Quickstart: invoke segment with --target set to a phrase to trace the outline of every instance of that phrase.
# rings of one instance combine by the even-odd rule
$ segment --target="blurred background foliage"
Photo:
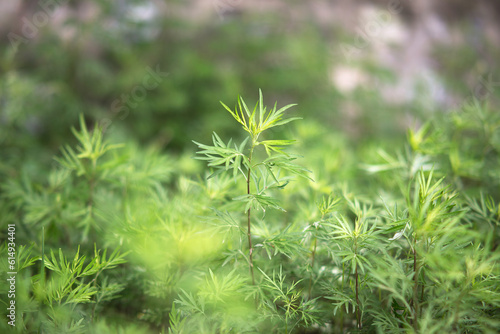
[[[498,112],[500,75],[496,60],[500,57],[499,8],[495,1],[398,2],[336,1],[258,1],[251,4],[233,0],[181,1],[56,1],[36,2],[19,0],[0,4],[0,135],[1,237],[4,241],[8,223],[17,223],[17,244],[34,245],[39,256],[44,226],[46,249],[62,248],[69,260],[75,256],[77,244],[92,259],[95,243],[99,249],[120,247],[132,251],[128,256],[129,266],[108,271],[116,293],[127,287],[120,301],[108,297],[108,325],[102,319],[94,324],[98,333],[114,332],[113,326],[129,315],[139,322],[146,321],[156,328],[166,328],[173,300],[183,291],[194,290],[195,281],[207,273],[210,263],[221,261],[225,233],[205,234],[210,207],[232,209],[227,200],[245,191],[225,178],[205,183],[205,166],[192,159],[196,146],[190,141],[209,142],[214,129],[222,137],[239,139],[242,132],[218,101],[232,107],[240,94],[251,106],[261,88],[267,105],[298,103],[289,113],[304,118],[279,135],[297,139],[296,152],[304,157],[300,163],[313,171],[314,182],[299,180],[277,195],[288,205],[285,218],[270,212],[266,218],[293,222],[319,220],[315,204],[332,190],[362,199],[396,196],[400,180],[409,180],[417,169],[435,167],[437,172],[465,194],[464,198],[487,225],[495,221],[495,205],[500,199],[500,117]],[[100,126],[109,145],[123,143],[100,156],[94,166],[78,155],[65,160],[61,148],[86,146],[74,135],[86,126],[90,132]],[[27,271],[19,277],[19,297],[51,307],[46,296],[28,288],[32,273]],[[262,242],[278,233],[257,223]],[[101,289],[89,290],[89,299],[105,295],[107,283],[100,282]],[[63,321],[76,331],[81,330],[71,314]],[[45,320],[35,317],[29,328],[37,328]],[[77,312],[95,312],[97,308],[83,305]],[[491,196],[492,205],[485,208],[483,194]],[[155,88],[146,88],[152,76],[158,80]],[[229,284],[240,284],[241,277],[232,275]],[[239,311],[244,314],[249,305],[242,301]],[[138,334],[139,326],[127,330]]]
[[[366,141],[402,138],[408,125],[420,122],[437,109],[432,90],[438,90],[449,105],[456,105],[472,94],[483,77],[498,78],[494,60],[498,55],[498,47],[480,28],[494,29],[495,22],[479,16],[486,5],[480,2],[468,17],[458,10],[451,22],[437,12],[442,7],[420,10],[402,2],[406,9],[391,13],[388,3],[377,8],[360,2],[344,15],[351,19],[347,27],[336,21],[337,7],[326,10],[325,16],[334,11],[330,22],[319,21],[315,15],[323,3],[300,4],[275,2],[268,10],[263,4],[243,6],[239,1],[185,2],[121,1],[111,4],[99,1],[84,3],[68,2],[47,12],[39,5],[21,2],[3,27],[2,54],[2,142],[7,149],[3,153],[8,155],[18,148],[28,156],[51,157],[43,149],[53,153],[72,136],[68,128],[76,123],[79,114],[84,113],[89,124],[111,120],[109,131],[119,138],[135,138],[141,143],[154,144],[164,149],[179,153],[189,148],[191,138],[209,138],[213,128],[234,135],[234,127],[220,110],[219,100],[232,106],[238,94],[254,100],[259,87],[266,93],[268,100],[299,104],[297,112],[309,119],[318,121],[330,130],[344,134],[356,144]],[[402,75],[394,70],[411,71],[400,50],[406,42],[389,42],[389,50],[402,57],[398,68],[375,58],[384,35],[396,23],[409,34],[418,28],[415,22],[425,21],[429,16],[445,26],[452,41],[439,43],[420,61],[433,61],[431,69],[436,76],[437,88],[430,82],[416,82],[401,95],[412,95],[405,101],[394,103],[382,93],[384,87],[392,83],[406,85],[398,80]],[[148,74],[148,67],[168,74],[156,88],[148,90],[145,98],[133,99],[126,111],[112,104],[124,94],[129,96]],[[23,31],[29,31],[25,22],[32,22],[37,33],[20,43],[13,42],[12,33],[25,39]],[[38,25],[31,18],[40,13],[49,13],[47,23]],[[379,10],[379,17],[363,19],[363,11]],[[350,66],[340,85],[336,75]],[[436,38],[430,25],[428,39]],[[341,88],[353,80],[352,89]],[[358,41],[365,38],[362,49]],[[370,24],[379,28],[369,31]],[[406,10],[412,18],[406,21]]]

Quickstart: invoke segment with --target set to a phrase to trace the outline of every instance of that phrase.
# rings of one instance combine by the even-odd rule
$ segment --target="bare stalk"
[[[92,217],[93,214],[92,209],[94,202],[94,196],[95,180],[93,175],[89,180],[89,191],[87,203],[88,208]]]
[[[416,332],[418,332],[418,311],[419,307],[418,298],[418,273],[419,271],[417,258],[416,243],[416,236],[415,238],[413,250],[414,277],[413,298],[413,306],[414,310],[413,319],[413,325]]]
[[[356,263],[355,270],[355,287],[356,307],[356,312],[357,326],[359,330],[360,328],[361,330],[362,326],[360,319],[360,313],[359,290],[359,284],[358,267]]]
[[[314,244],[313,249],[311,255],[311,277],[310,277],[308,293],[309,297],[311,297],[312,287],[313,276],[314,270],[315,257],[317,246],[317,239],[315,236],[314,240]]]
[[[340,332],[343,333],[344,331],[344,310],[345,309],[341,308],[341,313],[340,317],[341,317],[340,321],[340,325],[341,329]],[[341,286],[342,290],[340,291],[344,291],[345,275],[345,263],[342,263],[342,281]]]
[[[358,266],[356,261],[355,268],[355,288],[356,308],[356,312],[357,328],[361,330],[362,326],[360,316],[361,316],[360,311],[359,290],[359,281]],[[355,245],[354,248],[355,254],[357,254],[357,236],[354,240]]]
[[[255,285],[255,282],[253,266],[253,247],[251,237],[251,208],[248,208],[247,215],[247,233],[249,249],[249,265],[252,281],[252,285]],[[249,159],[249,163],[247,177],[247,195],[250,195],[250,189],[251,167],[251,162],[253,150],[254,146],[252,144],[252,147],[250,151]]]
[[[309,294],[308,292],[309,297],[311,297],[312,287],[313,276],[314,272],[315,256],[317,248],[317,239],[318,238],[314,237],[314,244],[313,249],[311,255],[311,277],[309,283]],[[320,221],[323,221],[324,217],[324,214],[323,214]],[[315,226],[316,228],[316,224],[312,224]]]
[[[40,274],[42,285],[44,288],[45,290],[45,255],[44,242],[45,244],[44,237],[45,233],[44,228],[44,226],[42,226],[42,254],[41,269]]]

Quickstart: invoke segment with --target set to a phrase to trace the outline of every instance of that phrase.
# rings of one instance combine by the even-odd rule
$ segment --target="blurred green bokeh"
[[[273,195],[286,204],[286,213],[266,212],[266,218],[255,217],[255,238],[262,256],[255,261],[270,274],[285,264],[290,281],[309,274],[303,265],[309,249],[296,240],[297,259],[281,255],[271,258],[266,240],[277,237],[287,225],[293,226],[290,235],[322,218],[316,208],[322,197],[334,193],[382,207],[382,201],[397,200],[401,184],[412,179],[418,169],[434,169],[464,194],[462,199],[479,218],[485,210],[483,194],[491,196],[491,207],[500,200],[500,126],[498,111],[500,93],[499,44],[477,25],[496,27],[494,18],[467,15],[467,8],[433,13],[448,30],[450,41],[432,41],[422,63],[431,63],[430,74],[403,79],[411,64],[398,63],[407,44],[384,40],[382,33],[373,36],[359,49],[360,30],[372,20],[362,18],[344,26],[355,13],[346,11],[324,20],[319,2],[289,1],[271,8],[234,1],[116,1],[93,0],[85,2],[65,1],[44,10],[42,4],[19,0],[17,13],[0,25],[0,238],[6,240],[7,223],[17,223],[17,245],[33,245],[33,256],[41,256],[42,228],[45,233],[44,248],[62,252],[70,263],[79,247],[87,262],[97,257],[93,249],[120,248],[127,253],[127,265],[114,267],[87,291],[89,299],[108,303],[57,305],[37,283],[41,259],[18,275],[19,314],[39,315],[25,318],[23,325],[34,331],[50,319],[69,327],[51,328],[56,332],[83,331],[78,322],[80,315],[93,313],[91,326],[96,333],[144,333],[166,331],[176,313],[172,306],[175,299],[186,310],[191,299],[206,302],[209,325],[223,329],[243,329],[242,322],[256,323],[255,329],[278,328],[280,319],[260,319],[251,301],[242,292],[249,270],[237,249],[244,247],[238,225],[220,226],[220,212],[235,211],[238,222],[244,214],[230,199],[245,192],[244,186],[224,177],[208,180],[206,166],[193,159],[196,148],[192,141],[209,143],[214,129],[221,137],[239,140],[243,131],[219,103],[233,107],[240,95],[253,107],[261,88],[267,106],[295,104],[288,115],[304,118],[283,130],[269,130],[271,136],[297,140],[294,151],[302,157],[299,163],[312,171],[314,181],[297,180]],[[106,144],[122,144],[78,170],[78,159],[69,162],[62,156],[82,143],[75,135],[85,127],[91,132],[102,128]],[[389,21],[410,37],[423,19],[406,7]],[[476,230],[487,233],[496,220],[494,208],[487,207],[492,218],[470,222]],[[378,8],[353,1],[353,11],[387,13],[387,4],[378,2]],[[47,279],[53,288],[64,286],[64,275],[52,272]],[[91,281],[79,276],[69,287],[89,285]],[[37,25],[33,15],[46,15],[46,23]],[[31,37],[25,34],[34,23],[37,32]],[[494,245],[498,245],[498,227],[494,228]],[[346,46],[356,52],[350,57],[344,53]],[[394,57],[379,59],[379,55],[394,52]],[[123,288],[119,300],[105,294],[118,293]],[[227,289],[222,293],[218,290],[217,281]],[[230,262],[234,270],[221,266]]]

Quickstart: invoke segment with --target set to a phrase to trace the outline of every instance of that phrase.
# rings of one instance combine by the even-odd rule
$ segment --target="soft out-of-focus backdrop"
[[[498,78],[496,67],[500,42],[499,7],[496,2],[432,1],[246,1],[231,0],[169,1],[20,1],[2,2],[0,26],[2,67],[1,98],[2,145],[12,148],[26,148],[29,153],[46,155],[46,149],[55,151],[68,138],[70,125],[75,125],[79,113],[84,113],[89,123],[101,122],[116,136],[136,138],[144,143],[153,142],[168,150],[180,151],[192,148],[190,138],[208,138],[213,128],[231,132],[232,123],[221,110],[219,100],[233,105],[238,94],[254,100],[260,87],[270,102],[297,103],[296,113],[311,121],[316,120],[332,131],[339,131],[356,140],[378,137],[398,136],[406,131],[406,127],[425,119],[430,113],[443,112],[457,106],[480,85]],[[150,70],[158,72],[159,76],[149,83]]]
[[[315,182],[301,180],[274,194],[286,204],[287,214],[267,212],[266,221],[255,218],[255,239],[263,245],[278,247],[282,231],[307,235],[312,223],[322,218],[315,207],[323,196],[332,193],[376,206],[378,214],[385,209],[380,199],[405,206],[398,186],[414,178],[419,168],[428,172],[432,167],[457,189],[473,197],[461,197],[471,214],[488,214],[487,219],[470,219],[472,228],[493,236],[496,247],[500,238],[495,204],[500,200],[500,123],[498,113],[500,90],[500,2],[447,0],[328,1],[242,0],[145,0],[89,1],[50,0],[32,1],[11,0],[0,3],[0,237],[6,241],[7,224],[16,224],[18,245],[33,245],[33,255],[60,249],[71,260],[79,246],[89,259],[95,256],[94,247],[130,251],[126,266],[110,266],[110,275],[75,279],[70,288],[98,281],[99,293],[89,295],[94,304],[77,301],[54,311],[55,301],[38,286],[41,277],[34,274],[50,270],[49,279],[58,282],[54,268],[41,268],[39,259],[18,275],[20,324],[33,331],[42,328],[83,332],[90,327],[99,333],[114,332],[108,327],[131,323],[130,333],[142,332],[167,330],[176,304],[188,308],[178,301],[195,292],[212,270],[220,280],[234,274],[247,284],[246,245],[237,239],[238,224],[228,226],[229,238],[223,232],[210,237],[207,230],[211,207],[235,212],[238,222],[243,222],[243,210],[230,203],[246,189],[228,177],[205,183],[206,165],[192,158],[196,150],[195,142],[209,143],[214,130],[223,138],[242,139],[242,129],[218,101],[233,107],[239,94],[253,107],[262,89],[265,105],[299,104],[286,113],[303,118],[282,130],[270,131],[272,136],[298,140],[293,151],[305,157],[299,163],[311,170]],[[288,278],[309,277],[310,271],[320,279],[323,272],[338,273],[342,265],[329,258],[328,247],[318,248],[318,260],[308,267],[301,256],[268,256],[261,247],[255,259],[269,274],[283,264]],[[99,155],[70,156],[85,123],[89,131],[100,125],[108,142],[125,145]],[[251,303],[242,302],[234,309],[213,309],[213,315],[225,314],[223,325],[234,317],[254,316],[248,323],[256,323],[260,316]],[[345,324],[333,316],[331,301],[319,300],[317,306],[326,314],[318,324],[324,332],[338,332]],[[243,300],[236,287],[225,298],[228,306]],[[310,235],[292,244],[309,253]],[[320,288],[302,283],[306,301]],[[346,314],[346,328],[355,329],[353,312]],[[224,272],[220,262],[234,264],[236,274]],[[440,125],[424,125],[429,120],[438,120]]]

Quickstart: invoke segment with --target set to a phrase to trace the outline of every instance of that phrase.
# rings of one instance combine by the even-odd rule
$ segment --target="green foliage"
[[[317,315],[318,311],[314,309],[314,300],[305,301],[302,299],[301,292],[298,288],[299,281],[288,284],[285,280],[286,278],[280,266],[279,274],[273,272],[272,277],[268,276],[264,271],[260,270],[263,276],[263,280],[261,284],[262,291],[261,296],[263,307],[268,309],[266,313],[269,312],[268,317],[279,319],[283,317],[283,312],[285,319],[281,319],[284,324],[277,324],[285,327],[285,332],[291,331],[300,324],[302,324],[307,327],[319,322]]]
[[[12,48],[6,36],[0,56],[0,209],[0,333],[38,333],[497,333],[500,326],[499,266],[500,224],[500,120],[498,110],[498,72],[491,59],[498,59],[498,50],[483,36],[471,43],[443,45],[436,50],[444,100],[464,101],[451,110],[436,107],[429,113],[429,97],[419,95],[409,103],[388,103],[380,87],[397,84],[398,75],[370,60],[350,59],[348,66],[369,83],[342,94],[336,87],[335,72],[345,66],[344,55],[334,54],[338,44],[359,42],[330,23],[310,24],[309,19],[291,20],[292,4],[276,11],[238,9],[219,20],[216,12],[190,21],[191,2],[173,1],[167,11],[158,3],[93,1],[85,2],[92,15],[78,15],[80,3],[59,3],[47,22],[28,42]],[[7,324],[9,256],[13,255],[9,225],[15,225],[16,300],[16,328]],[[156,69],[166,76],[142,98],[143,81]],[[18,12],[28,19],[43,14],[36,3]],[[153,8],[153,19],[136,21],[129,13],[147,13]],[[265,107],[260,86],[268,98],[285,104]],[[254,106],[235,96],[240,93],[256,101]],[[408,112],[416,125],[408,129]],[[193,138],[199,152],[193,160]],[[105,33],[97,22],[108,22]],[[78,38],[66,38],[74,30]]]
[[[221,102],[224,107],[243,128],[249,134],[240,145],[234,144],[234,149],[231,148],[232,139],[226,145],[214,131],[213,138],[214,146],[209,146],[194,142],[203,150],[196,152],[205,156],[196,158],[208,161],[208,166],[218,168],[209,178],[231,169],[235,183],[239,170],[245,181],[247,190],[245,195],[241,195],[233,198],[234,201],[244,203],[244,211],[247,215],[247,232],[249,253],[248,260],[253,285],[255,283],[253,257],[253,251],[251,225],[251,209],[261,210],[265,213],[267,208],[272,208],[284,211],[277,200],[268,194],[273,189],[283,189],[289,182],[289,177],[280,175],[282,171],[308,178],[307,174],[308,170],[291,162],[295,158],[282,151],[282,146],[292,145],[293,140],[270,140],[258,141],[263,132],[277,126],[283,125],[300,118],[296,117],[283,119],[283,113],[293,105],[288,105],[277,110],[276,104],[268,112],[263,103],[262,91],[259,91],[259,100],[251,113],[242,97],[238,99],[238,104],[234,112]],[[254,152],[259,146],[264,146],[267,158],[258,160],[254,157]],[[275,255],[279,252],[285,254],[285,248],[279,247],[276,241],[270,240],[271,244],[275,249]],[[247,154],[244,150],[247,142],[251,143]],[[251,184],[253,180],[255,192],[251,192]],[[277,240],[284,240],[278,236]]]
[[[132,141],[115,144],[98,125],[91,127],[81,116],[79,130],[73,129],[77,144],[64,146],[43,180],[25,168],[18,176],[1,182],[2,240],[8,240],[7,223],[16,225],[17,303],[17,332],[84,333],[90,332],[109,333],[310,333],[364,332],[369,333],[495,333],[500,323],[499,256],[499,176],[491,166],[498,161],[497,142],[500,124],[487,105],[466,106],[450,120],[433,119],[419,129],[408,131],[408,144],[398,149],[365,147],[354,149],[339,134],[332,134],[315,121],[293,122],[299,117],[284,117],[290,106],[265,108],[261,91],[253,110],[240,97],[234,110],[222,104],[246,135],[227,141],[213,131],[211,145],[195,142],[199,149],[196,159],[206,162],[209,170],[197,177],[181,169],[201,170],[184,155],[174,156],[151,146],[145,149]],[[1,279],[7,279],[8,243],[1,243]],[[8,303],[6,288],[2,287],[1,303]],[[300,156],[312,172],[295,162]],[[2,332],[13,329],[2,321]]]

